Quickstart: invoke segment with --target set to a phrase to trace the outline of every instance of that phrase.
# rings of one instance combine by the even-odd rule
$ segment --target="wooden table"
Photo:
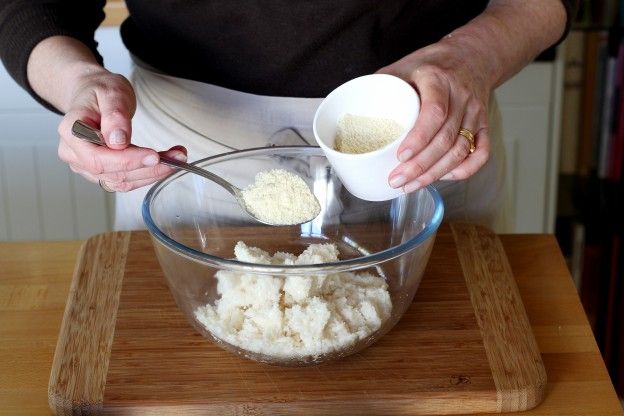
[[[501,237],[509,259],[547,370],[548,383],[545,401],[534,410],[522,413],[522,415],[567,415],[604,416],[624,414],[611,383],[569,274],[554,237],[550,235],[505,235]],[[80,241],[64,242],[0,242],[0,415],[48,415],[47,385],[56,342]]]

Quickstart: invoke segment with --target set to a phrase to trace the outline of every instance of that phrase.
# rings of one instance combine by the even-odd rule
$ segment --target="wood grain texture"
[[[123,21],[125,20],[128,15],[128,11],[124,0],[107,0],[104,10],[105,14],[105,19],[102,23],[102,26],[120,26]]]
[[[519,411],[534,407],[542,401],[546,382],[546,376],[539,350],[531,331],[530,325],[502,245],[497,236],[487,229],[467,224],[451,224],[457,250],[481,332],[497,391],[496,412]]]
[[[50,374],[50,368],[66,302],[72,273],[80,243],[75,241],[62,242],[0,242],[0,416],[50,414],[47,398],[47,386]]]
[[[89,414],[96,413],[101,410],[108,366],[125,266],[130,234],[117,232],[98,235],[87,240],[81,249],[74,274],[60,332],[50,377],[48,395],[50,408],[58,415]]]
[[[442,414],[494,410],[496,394],[488,363],[457,258],[449,232],[440,234],[441,245],[437,248],[438,261],[432,261],[429,273],[438,278],[423,280],[414,304],[394,330],[365,351],[332,364],[306,368],[287,368],[270,366],[242,359],[222,350],[196,333],[177,309],[169,293],[160,269],[153,259],[151,243],[145,234],[133,233],[121,298],[104,399],[104,409],[109,411],[154,414],[174,409],[183,414],[285,415],[290,414],[356,415],[367,414]]]
[[[503,244],[545,365],[548,379],[544,401],[536,408],[523,412],[521,416],[549,416],[572,415],[595,416],[620,416],[624,415],[590,329],[563,258],[553,235],[499,235]],[[0,415],[50,415],[47,397],[47,388],[56,342],[81,241],[61,242],[0,242],[0,376]]]
[[[302,368],[276,367],[245,360],[222,350],[195,332],[176,307],[154,256],[150,239],[146,232],[124,233],[131,236],[127,245],[101,243],[107,236],[98,236],[98,245],[86,245],[86,251],[105,248],[123,251],[124,265],[116,268],[124,273],[111,348],[99,350],[99,356],[89,352],[79,359],[103,364],[94,375],[79,372],[70,376],[71,382],[54,383],[54,403],[61,403],[65,414],[70,414],[68,405],[77,397],[76,414],[85,410],[110,413],[155,414],[174,412],[181,414],[228,414],[251,415],[322,414],[350,415],[369,414],[429,415],[522,410],[535,406],[541,399],[545,379],[540,357],[501,244],[492,233],[470,226],[440,229],[427,270],[413,304],[398,325],[377,343],[362,352],[328,365]],[[72,348],[58,347],[51,381],[59,379],[55,372],[58,366],[70,374],[74,367],[57,363],[72,363],[63,355],[81,344],[74,342]],[[79,269],[95,270],[94,257],[84,253]],[[102,384],[101,371],[106,371],[106,386]],[[474,291],[489,295],[475,298]],[[457,245],[465,252],[458,257]],[[65,396],[62,389],[69,389],[70,397]],[[110,284],[110,289],[118,290],[119,285]],[[83,386],[76,397],[76,385]],[[466,252],[471,261],[463,259]]]

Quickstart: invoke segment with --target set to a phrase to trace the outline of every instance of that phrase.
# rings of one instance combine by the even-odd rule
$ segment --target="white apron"
[[[273,97],[250,94],[199,82],[162,75],[136,65],[131,78],[137,98],[137,110],[133,119],[132,142],[137,145],[152,148],[158,151],[165,150],[177,144],[185,146],[188,151],[188,160],[193,161],[232,150],[273,145],[317,145],[311,128],[315,112],[322,98]],[[465,181],[440,181],[435,184],[442,195],[445,205],[445,221],[467,221],[482,224],[500,232],[507,231],[507,207],[504,183],[504,153],[501,140],[500,115],[495,99],[490,99],[489,110],[492,153],[490,160],[477,174]],[[114,226],[115,230],[145,229],[141,214],[141,204],[149,186],[129,192],[116,194]]]

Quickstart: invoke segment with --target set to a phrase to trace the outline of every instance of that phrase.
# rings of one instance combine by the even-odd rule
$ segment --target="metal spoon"
[[[240,188],[237,187],[221,177],[215,174],[194,165],[171,158],[159,154],[161,163],[177,169],[181,169],[201,176],[214,182],[222,187],[234,196],[240,206],[246,213],[259,222],[269,225],[284,225],[282,224],[272,224],[260,219],[249,210],[245,202]],[[79,138],[101,146],[107,146],[100,131],[77,119],[72,126],[72,134]]]

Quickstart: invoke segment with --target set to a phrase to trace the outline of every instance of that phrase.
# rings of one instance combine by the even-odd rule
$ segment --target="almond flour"
[[[297,224],[309,221],[316,217],[320,211],[320,206],[318,201],[302,178],[283,169],[275,169],[267,171],[262,171],[257,174],[254,182],[242,191],[243,199],[249,211],[263,222],[276,225],[288,225]]]
[[[405,129],[402,125],[393,119],[378,117],[361,116],[348,113],[339,119],[337,133],[335,139],[335,150],[345,153],[359,154],[373,151],[385,146],[400,137]]]

